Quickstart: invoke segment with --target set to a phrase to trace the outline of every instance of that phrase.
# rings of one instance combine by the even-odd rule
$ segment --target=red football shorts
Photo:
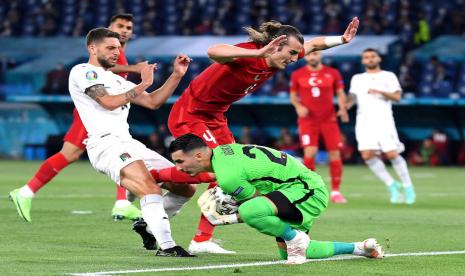
[[[73,121],[70,127],[63,140],[72,144],[84,150],[86,146],[82,143],[87,137],[87,132],[76,109],[74,109],[73,112]]]
[[[319,147],[319,138],[321,134],[325,145],[326,150],[331,151],[338,150],[342,147],[342,143],[340,131],[339,127],[337,122],[314,123],[313,121],[300,119],[298,123],[298,127],[299,131],[301,146],[303,147],[312,146]]]
[[[189,133],[194,134],[202,138],[210,148],[214,148],[219,145],[235,143],[234,137],[231,131],[229,130],[226,117],[221,113],[212,114],[205,112],[192,113],[187,111],[184,105],[180,102],[176,102],[173,106],[168,119],[168,127],[172,135],[176,138]]]

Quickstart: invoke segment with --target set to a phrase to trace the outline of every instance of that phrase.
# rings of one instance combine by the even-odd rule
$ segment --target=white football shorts
[[[358,151],[367,150],[372,150],[384,152],[388,152],[394,150],[401,154],[405,149],[403,143],[399,140],[397,132],[394,121],[382,124],[376,125],[369,125],[357,122],[355,128],[356,139],[358,144]]]
[[[92,166],[98,171],[107,175],[116,183],[120,186],[120,173],[121,169],[135,161],[142,160],[149,171],[155,169],[161,169],[175,166],[174,164],[156,152],[146,147],[145,145],[129,136],[121,137],[111,134],[107,134],[97,138],[89,139],[86,146],[87,152]],[[163,183],[156,183],[160,185]]]

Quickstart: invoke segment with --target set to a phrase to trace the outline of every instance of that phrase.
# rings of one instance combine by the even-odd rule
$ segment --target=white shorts
[[[149,170],[167,168],[175,165],[156,152],[146,147],[145,145],[129,136],[125,137],[121,137],[110,134],[106,135],[105,137],[89,139],[86,147],[89,158],[92,165],[96,170],[107,175],[116,183],[120,186],[120,173],[121,169],[135,161],[142,160],[147,168]]]
[[[357,122],[355,128],[356,139],[358,144],[358,151],[368,150],[372,150],[376,151],[387,152],[395,150],[399,153],[403,152],[405,148],[403,144],[399,141],[398,134],[394,122],[390,122],[382,124],[376,126],[364,124]]]

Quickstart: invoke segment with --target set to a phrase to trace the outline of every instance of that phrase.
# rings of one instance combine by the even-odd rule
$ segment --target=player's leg
[[[233,254],[237,252],[226,250],[212,240],[213,234],[215,227],[202,215],[201,215],[196,233],[189,246],[189,251],[192,253],[204,253],[227,254]],[[202,124],[192,127],[196,134],[203,138],[204,140],[210,148],[214,148],[219,145],[234,143],[234,137],[233,135],[227,126],[227,122],[225,121],[218,125],[207,126],[206,124]],[[217,182],[209,182],[208,190],[217,186]]]
[[[37,192],[48,183],[63,169],[80,158],[85,149],[85,145],[83,143],[84,139],[87,138],[87,133],[76,111],[74,111],[73,123],[64,138],[64,143],[62,149],[57,153],[45,160],[42,164],[39,169],[26,185],[18,189],[11,191],[9,196],[15,205],[17,211],[21,218],[28,222],[32,221],[30,215],[32,199],[36,192]]]
[[[301,146],[302,146],[304,154],[304,160],[303,162],[306,167],[315,172],[315,156],[318,150],[319,127],[315,125],[310,124],[307,119],[299,119],[298,124],[299,133]]]
[[[336,122],[332,123],[321,124],[321,133],[327,150],[329,154],[329,168],[331,179],[331,185],[332,189],[330,198],[332,202],[337,203],[346,203],[347,201],[344,197],[340,192],[340,185],[342,178],[343,166],[340,154],[340,150],[342,146],[342,142],[339,127]]]
[[[390,202],[394,204],[396,203],[400,203],[400,194],[399,192],[400,184],[396,181],[394,179],[389,172],[388,172],[384,163],[376,154],[374,150],[364,150],[360,151],[362,158],[371,171],[385,184],[389,191],[390,195]]]
[[[190,256],[187,252],[180,247],[176,245],[171,235],[171,230],[169,220],[164,208],[162,192],[160,187],[155,182],[145,165],[143,161],[139,160],[133,162],[121,169],[120,177],[121,179],[121,185],[140,198],[142,216],[144,220],[150,228],[161,249],[157,253],[157,255],[166,256],[180,256],[178,257]]]
[[[415,203],[416,195],[414,189],[409,172],[406,160],[396,151],[398,150],[394,150],[385,152],[386,157],[389,159],[394,169],[401,180],[405,193],[405,203],[411,204]]]

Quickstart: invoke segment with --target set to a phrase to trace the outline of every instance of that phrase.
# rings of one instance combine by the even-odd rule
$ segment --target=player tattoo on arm
[[[85,93],[87,95],[90,97],[94,100],[100,103],[100,97],[102,97],[106,95],[108,95],[108,93],[105,89],[105,88],[103,84],[97,84],[90,87],[86,88]]]
[[[137,97],[138,96],[137,92],[133,89],[132,89],[127,92],[125,94],[126,99],[129,101]]]

